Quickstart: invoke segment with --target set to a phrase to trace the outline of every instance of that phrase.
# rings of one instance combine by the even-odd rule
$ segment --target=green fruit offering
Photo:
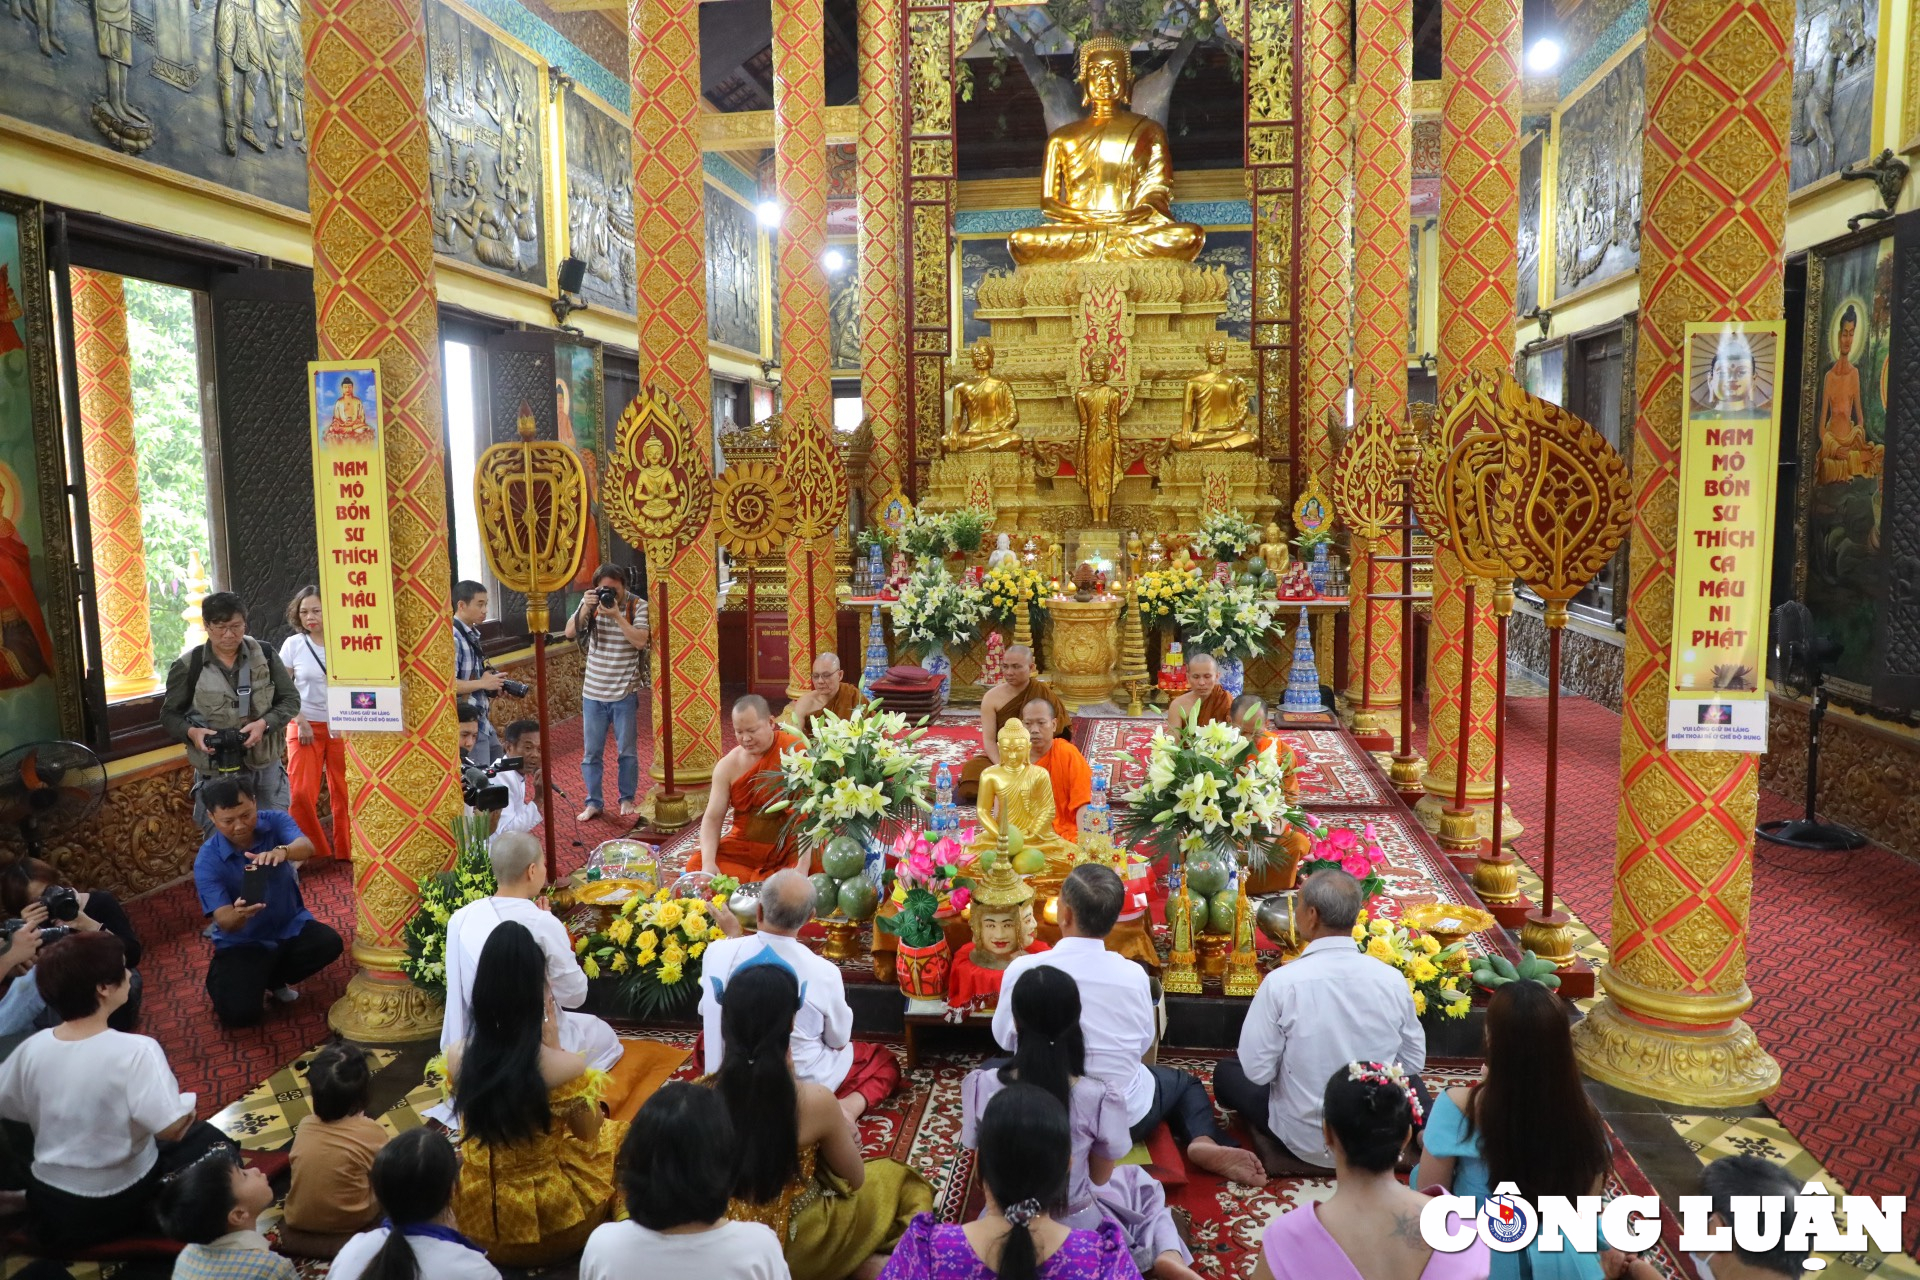
[[[1190,920],[1192,929],[1197,932],[1205,928],[1209,919],[1210,904],[1206,896],[1198,893],[1189,887],[1188,898],[1190,906]],[[1165,905],[1163,918],[1169,926],[1173,924],[1171,910],[1176,899],[1175,895],[1170,895]]]
[[[857,876],[846,880],[839,886],[837,899],[839,911],[849,920],[858,922],[867,920],[874,915],[878,905],[878,893],[864,876]]]
[[[1186,880],[1190,891],[1210,898],[1226,889],[1230,874],[1229,867],[1224,860],[1208,858],[1189,861],[1186,870]]]
[[[845,880],[860,873],[865,867],[865,852],[859,841],[849,836],[840,835],[828,841],[822,853],[820,863],[822,871],[838,880]]]
[[[1024,875],[1031,875],[1043,872],[1048,864],[1043,850],[1029,845],[1013,856],[1012,867],[1015,872]]]
[[[1222,889],[1211,896],[1208,909],[1208,919],[1211,931],[1218,933],[1231,933],[1234,925],[1237,905],[1237,893],[1232,890]]]
[[[840,886],[837,878],[823,871],[814,873],[810,877],[814,890],[816,902],[816,913],[824,916],[832,913],[836,908]]]

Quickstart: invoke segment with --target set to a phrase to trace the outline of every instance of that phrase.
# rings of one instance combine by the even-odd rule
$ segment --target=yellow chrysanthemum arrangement
[[[1371,919],[1363,909],[1351,931],[1358,950],[1397,969],[1406,982],[1417,1013],[1423,1015],[1433,1008],[1449,1019],[1465,1018],[1471,1006],[1471,959],[1465,940],[1443,947],[1433,936],[1380,918]]]
[[[1150,571],[1137,577],[1136,583],[1142,619],[1147,626],[1156,626],[1171,618],[1182,603],[1197,594],[1201,586],[1198,573],[1188,569],[1168,568]]]
[[[664,886],[650,897],[635,895],[605,926],[578,939],[574,948],[588,979],[620,978],[620,995],[640,1017],[673,1014],[698,997],[701,958],[710,942],[724,936],[717,926],[715,912],[727,909],[722,898],[712,902],[696,897],[676,898]]]
[[[997,622],[1008,624],[1015,622],[1022,608],[1037,612],[1043,609],[1047,594],[1046,578],[1040,573],[1014,560],[1008,560],[986,573],[981,584],[986,610]],[[1030,618],[1037,626],[1039,619]]]

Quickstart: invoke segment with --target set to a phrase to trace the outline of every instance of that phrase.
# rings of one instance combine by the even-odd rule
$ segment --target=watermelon
[[[865,867],[865,852],[860,842],[849,836],[841,835],[830,839],[822,852],[820,863],[822,871],[838,880],[845,880],[860,873]]]
[[[1230,873],[1229,866],[1223,858],[1196,858],[1187,863],[1187,883],[1190,891],[1210,898],[1227,888]]]

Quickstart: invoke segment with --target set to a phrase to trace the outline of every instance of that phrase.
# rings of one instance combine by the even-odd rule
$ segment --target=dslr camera
[[[513,698],[526,698],[531,691],[531,686],[525,682],[514,680],[506,676],[489,662],[482,668],[485,672],[501,675],[502,679],[502,693]]]
[[[484,767],[463,760],[461,765],[463,799],[466,806],[478,812],[494,812],[505,808],[509,802],[509,792],[507,786],[494,780],[499,773],[520,770],[523,765],[523,757],[503,757]]]
[[[41,894],[39,900],[46,909],[50,921],[67,924],[76,920],[81,910],[76,890],[70,886],[60,885],[49,885]]]
[[[42,946],[49,946],[73,934],[76,930],[68,924],[47,923],[40,926],[39,931]],[[26,926],[24,920],[16,917],[0,922],[0,947],[10,946],[16,933]]]
[[[619,593],[614,587],[602,586],[595,589],[594,593],[601,607],[612,609],[618,605]]]
[[[242,772],[247,768],[246,759],[245,731],[238,728],[226,728],[212,731],[207,738],[205,749],[214,772],[226,774]],[[204,718],[197,711],[188,715],[188,723],[196,727],[208,728]]]

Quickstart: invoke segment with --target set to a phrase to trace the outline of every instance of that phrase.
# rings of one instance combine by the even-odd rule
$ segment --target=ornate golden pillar
[[[781,343],[781,463],[795,487],[803,523],[814,525],[787,544],[789,695],[797,697],[809,688],[813,657],[834,647],[833,524],[822,530],[807,518],[808,493],[795,469],[803,457],[817,461],[822,444],[832,456],[831,386],[826,285],[820,259],[825,247],[826,197],[823,25],[823,0],[774,0],[775,177],[783,216],[778,245],[778,325]]]
[[[137,696],[157,689],[152,638],[130,375],[131,366],[123,281],[120,276],[76,267],[71,271],[76,380],[80,404],[84,463],[105,686],[110,698]]]
[[[1442,16],[1443,68],[1438,371],[1442,403],[1471,370],[1497,375],[1511,369],[1516,291],[1516,244],[1522,14],[1520,0],[1448,0]],[[1498,640],[1491,583],[1479,584],[1469,619],[1462,567],[1451,551],[1436,547],[1429,643],[1427,769],[1417,813],[1428,830],[1440,831],[1442,810],[1451,808],[1456,792],[1456,766],[1464,753],[1468,772],[1466,793],[1480,838],[1490,838]],[[1472,627],[1471,723],[1460,725],[1460,702],[1465,628]],[[1450,839],[1469,840],[1465,822]],[[1518,824],[1503,823],[1503,844]]]
[[[390,1042],[430,1037],[440,1024],[440,1003],[401,975],[402,928],[417,906],[420,883],[451,865],[455,851],[451,823],[461,812],[448,581],[446,480],[424,90],[426,42],[421,8],[398,0],[316,0],[307,7],[303,26],[310,144],[309,183],[319,353],[322,360],[379,360],[384,398],[383,439],[405,730],[347,734],[357,928],[351,955],[362,967],[330,1014],[331,1027],[354,1041]]]
[[[1357,417],[1377,408],[1396,428],[1406,420],[1406,364],[1411,182],[1411,9],[1399,0],[1357,0],[1355,92],[1355,182],[1356,236],[1354,361]],[[1372,633],[1370,660],[1348,663],[1354,684],[1348,695],[1350,707],[1359,708],[1363,672],[1368,684],[1372,716],[1355,716],[1354,729],[1397,737],[1401,696],[1401,630],[1399,605],[1385,601],[1370,610],[1357,598],[1349,627],[1352,644]],[[1371,560],[1369,592],[1390,594],[1400,591],[1401,565]],[[1380,556],[1401,555],[1402,539],[1398,532],[1386,535],[1373,550]]]
[[[1592,1077],[1634,1092],[1694,1107],[1753,1103],[1779,1086],[1780,1071],[1739,1016],[1753,1003],[1745,970],[1759,761],[1746,752],[1669,752],[1665,746],[1682,419],[1684,327],[1687,323],[1776,318],[1781,315],[1794,8],[1789,0],[1734,0],[1708,7],[1689,0],[1655,0],[1646,45],[1646,119],[1634,486],[1618,841],[1610,963],[1600,973],[1605,997],[1574,1030],[1580,1065]]]
[[[1303,253],[1306,330],[1312,337],[1305,350],[1301,472],[1317,478],[1321,492],[1332,494],[1334,454],[1330,423],[1344,421],[1352,352],[1353,146],[1348,96],[1351,77],[1351,0],[1307,0],[1304,13],[1306,120],[1306,214]]]
[[[633,118],[634,190],[648,195],[635,203],[640,379],[667,390],[690,422],[712,422],[705,264],[704,196],[698,122],[700,111],[698,0],[630,0],[628,15]],[[655,643],[651,715],[655,731],[671,717],[675,786],[682,789],[709,780],[722,748],[717,653],[717,550],[710,523],[678,548],[669,564],[649,566],[668,583],[670,679],[664,681],[658,668],[664,646]],[[657,752],[649,774],[664,779],[664,752]]]
[[[903,14],[896,0],[860,0],[858,19],[860,132],[857,159],[859,235],[858,244],[862,365],[861,394],[871,440],[867,466],[867,509],[871,514],[894,491],[906,492],[912,460],[906,428],[903,252],[901,235],[905,190],[904,155],[901,128]]]
[[[1302,88],[1294,66],[1295,28],[1300,19],[1296,0],[1239,0],[1246,5],[1247,148],[1253,228],[1252,342],[1261,421],[1259,451],[1269,464],[1269,484],[1284,508],[1291,506],[1296,468],[1303,453],[1298,413],[1304,364],[1299,350],[1297,318],[1297,262],[1302,251],[1304,190],[1300,117]],[[1222,18],[1231,19],[1230,6],[1222,6]]]

